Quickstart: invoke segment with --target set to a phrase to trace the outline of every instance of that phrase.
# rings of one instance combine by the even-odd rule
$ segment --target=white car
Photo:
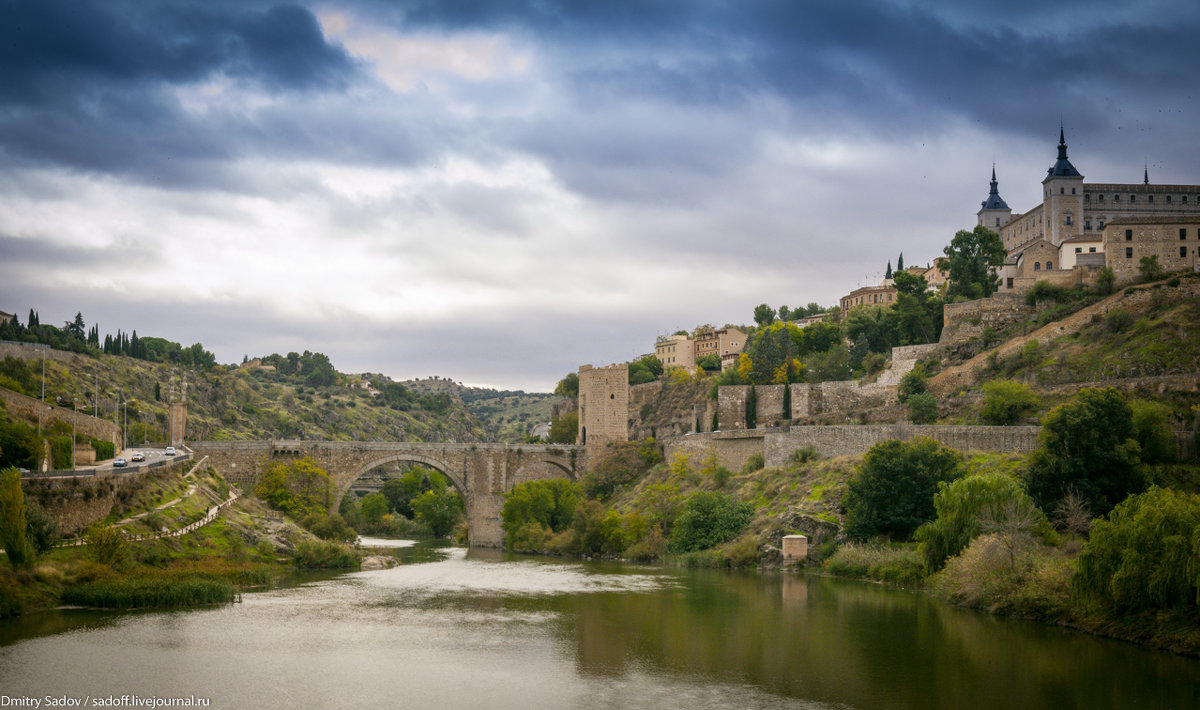
[[[165,456],[175,456],[177,452],[173,446],[167,446],[164,452]]]
[[[126,459],[119,457],[114,459],[113,464],[112,464],[114,468],[121,467],[126,467],[127,463]]]
[[[134,462],[141,462],[145,461],[145,456],[142,452],[138,451],[133,453],[130,460]]]

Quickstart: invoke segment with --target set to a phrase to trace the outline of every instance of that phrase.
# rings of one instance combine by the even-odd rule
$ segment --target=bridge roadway
[[[199,456],[208,456],[213,468],[224,477],[250,491],[265,467],[272,462],[310,457],[330,474],[336,488],[335,509],[356,479],[372,469],[389,462],[412,462],[443,472],[463,497],[470,529],[470,545],[481,547],[500,547],[503,541],[500,516],[504,496],[517,484],[531,480],[566,478],[574,480],[586,470],[585,447],[570,445],[526,445],[486,443],[461,444],[441,443],[272,440],[224,442],[210,441],[189,442],[188,446]]]

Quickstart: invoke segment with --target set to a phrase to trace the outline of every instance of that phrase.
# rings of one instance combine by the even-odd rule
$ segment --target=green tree
[[[1133,400],[1130,404],[1133,428],[1133,438],[1139,443],[1141,460],[1146,463],[1164,463],[1175,460],[1175,444],[1169,423],[1170,411],[1165,405],[1145,400]]]
[[[1032,389],[1026,385],[1013,380],[997,379],[985,383],[982,388],[984,394],[980,417],[985,424],[998,426],[1015,424],[1035,413],[1041,405],[1039,399]]]
[[[808,381],[813,383],[833,381],[842,381],[849,380],[852,374],[848,349],[843,344],[839,343],[823,352],[813,353],[807,356],[805,363],[805,376]]]
[[[721,359],[719,355],[713,354],[708,354],[696,358],[696,365],[707,372],[717,372],[721,370]]]
[[[851,479],[843,503],[846,511],[845,530],[852,539],[862,540],[881,535],[894,540],[907,540],[918,526],[934,518],[936,513],[933,500],[939,482],[948,482],[962,476],[960,455],[931,439],[918,437],[910,443],[893,440],[883,442],[872,447],[865,456],[858,475]]]
[[[370,526],[377,525],[381,520],[389,511],[389,500],[381,493],[377,492],[369,494],[362,499],[360,508],[363,519],[366,524]]]
[[[1075,401],[1056,407],[1046,415],[1039,437],[1040,445],[1032,456],[1027,478],[1028,490],[1043,510],[1055,510],[1067,491],[1073,489],[1081,496],[1092,513],[1101,516],[1126,497],[1144,490],[1146,483],[1139,462],[1139,446],[1133,438],[1132,411],[1120,393],[1112,388],[1083,388]]]
[[[290,462],[275,461],[269,464],[260,476],[254,490],[256,495],[273,508],[283,511],[294,517],[301,518],[313,512],[326,513],[332,505],[333,485],[327,473],[312,458],[307,457]]]
[[[1098,271],[1096,279],[1096,289],[1101,294],[1108,294],[1113,291],[1115,282],[1115,275],[1110,267],[1105,266]]]
[[[549,436],[549,443],[556,444],[574,444],[577,440],[579,428],[577,411],[572,411],[564,414],[552,421]]]
[[[445,490],[448,485],[440,473],[421,466],[414,466],[399,477],[388,480],[384,485],[380,492],[386,499],[391,510],[410,519],[416,514],[411,505],[411,501],[422,493],[432,490]]]
[[[753,507],[747,503],[739,503],[733,497],[714,491],[699,491],[688,497],[672,528],[669,545],[673,552],[684,553],[706,549],[733,539],[750,521],[753,515]]]
[[[856,344],[860,339],[865,340],[867,352],[886,352],[896,340],[896,324],[892,309],[881,306],[860,305],[851,309],[847,315],[844,325],[845,336]]]
[[[927,376],[923,367],[917,365],[902,377],[897,388],[897,402],[904,405],[908,400],[912,396],[927,392]]]
[[[938,571],[949,558],[958,554],[968,546],[973,539],[984,531],[984,521],[1007,517],[1013,509],[1012,502],[1026,510],[1037,508],[1016,478],[1001,473],[985,473],[938,484],[938,489],[933,499],[936,517],[917,528],[913,536],[930,572]],[[1043,526],[1048,526],[1045,516],[1038,511]]]
[[[941,299],[929,291],[925,278],[899,270],[894,277],[894,284],[897,290],[897,301],[892,307],[892,317],[894,324],[895,340],[892,344],[899,345],[920,344],[936,342],[941,332],[943,320]]]
[[[579,378],[577,373],[573,372],[567,374],[564,378],[557,383],[553,394],[568,398],[577,398],[579,389]]]
[[[776,313],[775,309],[764,303],[754,308],[753,316],[756,323],[760,326],[764,326],[769,325],[774,322]]]
[[[440,491],[430,491],[425,492],[413,499],[412,504],[417,520],[428,525],[435,537],[443,537],[449,533],[463,513],[463,504],[461,496],[455,491],[446,490]]]
[[[628,380],[630,385],[652,382],[662,375],[664,370],[662,362],[655,355],[647,355],[630,363],[628,373]]]
[[[948,261],[949,283],[947,289],[948,296],[970,299],[986,298],[996,291],[999,281],[996,275],[997,268],[1003,265],[1007,252],[999,235],[983,226],[977,226],[971,231],[959,230],[944,251]]]
[[[1142,256],[1139,262],[1139,271],[1145,281],[1154,281],[1162,278],[1164,274],[1162,267],[1159,262],[1157,255]]]
[[[565,479],[549,479],[524,482],[516,485],[506,497],[501,513],[502,527],[506,536],[506,547],[512,549],[512,542],[519,529],[530,524],[556,532],[561,532],[570,524],[580,498],[578,486],[572,481]]]
[[[802,357],[808,354],[824,352],[843,342],[843,335],[842,328],[836,322],[825,320],[810,325],[802,329],[792,326],[797,332],[793,339],[799,338],[799,349],[797,354]]]
[[[938,403],[936,397],[927,391],[910,396],[907,400],[909,420],[915,424],[930,424],[936,421],[938,417]]]
[[[9,467],[0,471],[0,540],[14,569],[24,567],[32,563],[34,552],[28,542],[27,537],[26,505],[20,481],[20,472],[15,468]]]
[[[1128,612],[1161,611],[1181,611],[1194,617],[1200,607],[1200,495],[1153,487],[1143,493],[1131,496],[1114,507],[1107,517],[1093,522],[1089,539],[1078,559],[1073,585],[1081,596],[1097,605],[1109,615],[1115,617]]]

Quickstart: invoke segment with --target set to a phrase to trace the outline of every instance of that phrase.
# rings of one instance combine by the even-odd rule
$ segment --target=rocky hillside
[[[24,390],[35,396],[40,395],[42,353],[46,354],[46,399],[77,402],[90,413],[97,399],[100,417],[112,418],[116,406],[118,420],[127,421],[129,441],[163,441],[167,418],[167,403],[173,392],[185,391],[188,404],[187,438],[194,440],[229,440],[283,438],[347,440],[400,440],[466,442],[487,440],[488,433],[460,399],[450,396],[428,398],[380,375],[362,376],[337,375],[329,386],[301,384],[268,368],[221,366],[197,369],[112,355],[97,356],[5,345],[3,355],[22,361],[27,374]],[[11,359],[5,370],[15,369]]]
[[[551,411],[554,404],[563,398],[547,393],[533,393],[466,386],[443,377],[417,380],[408,380],[401,383],[415,392],[440,394],[444,393],[463,402],[470,413],[479,421],[488,441],[517,443],[525,441],[535,425],[551,422]]]

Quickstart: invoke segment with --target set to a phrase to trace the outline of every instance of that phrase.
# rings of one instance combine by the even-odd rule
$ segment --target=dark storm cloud
[[[245,150],[267,126],[256,125],[253,117],[218,114],[201,118],[188,115],[171,89],[219,78],[245,82],[265,92],[339,91],[357,76],[358,66],[341,47],[326,42],[316,19],[308,9],[289,5],[253,9],[234,4],[42,1],[34,2],[0,1],[0,147],[10,160],[26,164],[56,164],[96,171],[132,175],[148,182],[182,186],[223,181],[222,169],[213,163],[254,152]],[[327,136],[329,131],[315,130],[310,135]]]

